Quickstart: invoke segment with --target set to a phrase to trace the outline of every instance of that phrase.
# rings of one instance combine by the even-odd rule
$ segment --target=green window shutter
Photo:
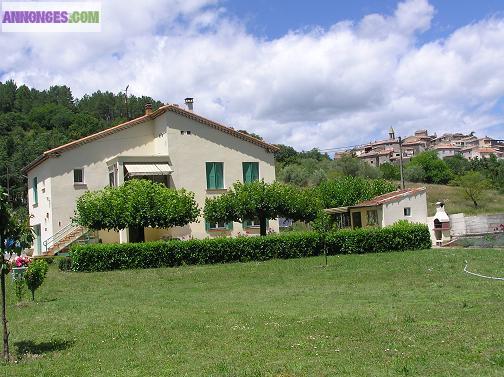
[[[251,164],[251,177],[252,181],[259,180],[259,164],[258,162],[249,163]]]
[[[250,182],[250,163],[248,162],[244,162],[242,163],[243,171],[243,182],[246,183]]]
[[[216,162],[215,165],[216,179],[215,177],[216,186],[215,188],[219,189],[223,189],[224,187],[223,167],[223,163],[221,162]]]
[[[210,223],[207,221],[205,221],[205,229],[207,232],[210,228]]]
[[[229,230],[233,230],[233,222],[229,222],[225,224],[226,229]]]
[[[207,162],[206,165],[207,188],[208,189],[215,189],[216,187],[216,180],[215,167],[215,163],[213,162]]]
[[[252,225],[252,221],[250,220],[247,220],[243,221],[243,227],[246,228],[251,227]]]
[[[259,163],[257,162],[244,162],[242,163],[243,167],[243,182],[246,183],[252,182],[259,179]]]
[[[38,183],[37,181],[37,177],[34,177],[33,180],[32,184],[33,198],[34,204],[38,204],[38,191],[37,187]]]

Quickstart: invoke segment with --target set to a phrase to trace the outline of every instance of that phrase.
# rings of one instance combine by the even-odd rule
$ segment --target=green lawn
[[[250,263],[99,273],[62,273],[52,266],[46,282],[38,293],[36,302],[15,306],[12,285],[9,281],[9,313],[12,347],[18,364],[0,365],[0,375],[13,376],[330,376],[338,375],[373,376],[415,375],[420,376],[504,376],[504,282],[481,279],[463,273],[464,259],[469,260],[469,269],[488,275],[504,275],[504,250],[466,250],[437,249],[426,251],[329,257],[329,267],[322,267],[323,257]]]

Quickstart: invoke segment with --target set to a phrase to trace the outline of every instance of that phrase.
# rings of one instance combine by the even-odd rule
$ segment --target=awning
[[[328,214],[346,213],[348,212],[348,208],[350,207],[335,207],[337,208],[332,208],[324,209],[324,212]]]
[[[126,169],[129,176],[138,176],[161,175],[170,175],[173,171],[169,164],[158,163],[156,164],[143,164],[125,163],[124,165]]]

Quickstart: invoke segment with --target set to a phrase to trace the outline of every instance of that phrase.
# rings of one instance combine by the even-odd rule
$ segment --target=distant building
[[[391,126],[388,133],[389,138],[372,142],[343,152],[339,152],[334,155],[335,160],[345,155],[352,154],[373,166],[378,167],[384,163],[396,163],[400,160],[401,154],[400,149],[402,149],[402,156],[403,160],[407,161],[416,155],[425,151],[431,150],[435,150],[440,158],[448,158],[457,155],[461,155],[468,159],[483,158],[487,158],[494,154],[497,158],[504,158],[504,141],[491,138],[486,136],[481,139],[472,134],[467,135],[460,133],[446,133],[438,137],[436,134],[430,136],[427,130],[418,130],[412,135],[405,137],[400,147],[399,140],[396,136],[394,130]]]
[[[427,207],[426,190],[424,186],[420,188],[413,188],[394,191],[357,204],[353,206],[324,209],[334,220],[337,225],[341,228],[349,227],[354,228],[366,227],[370,226],[383,227],[391,225],[400,220],[404,220],[414,223],[427,224]]]

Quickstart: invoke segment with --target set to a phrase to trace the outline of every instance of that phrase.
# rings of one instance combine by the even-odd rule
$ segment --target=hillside
[[[432,217],[435,213],[435,203],[438,201],[443,201],[446,205],[446,211],[450,214],[458,213],[475,214],[504,213],[504,194],[499,193],[497,190],[487,190],[484,197],[481,201],[481,205],[477,208],[474,207],[470,201],[465,198],[461,188],[456,186],[406,182],[406,187],[427,187],[428,215]]]

